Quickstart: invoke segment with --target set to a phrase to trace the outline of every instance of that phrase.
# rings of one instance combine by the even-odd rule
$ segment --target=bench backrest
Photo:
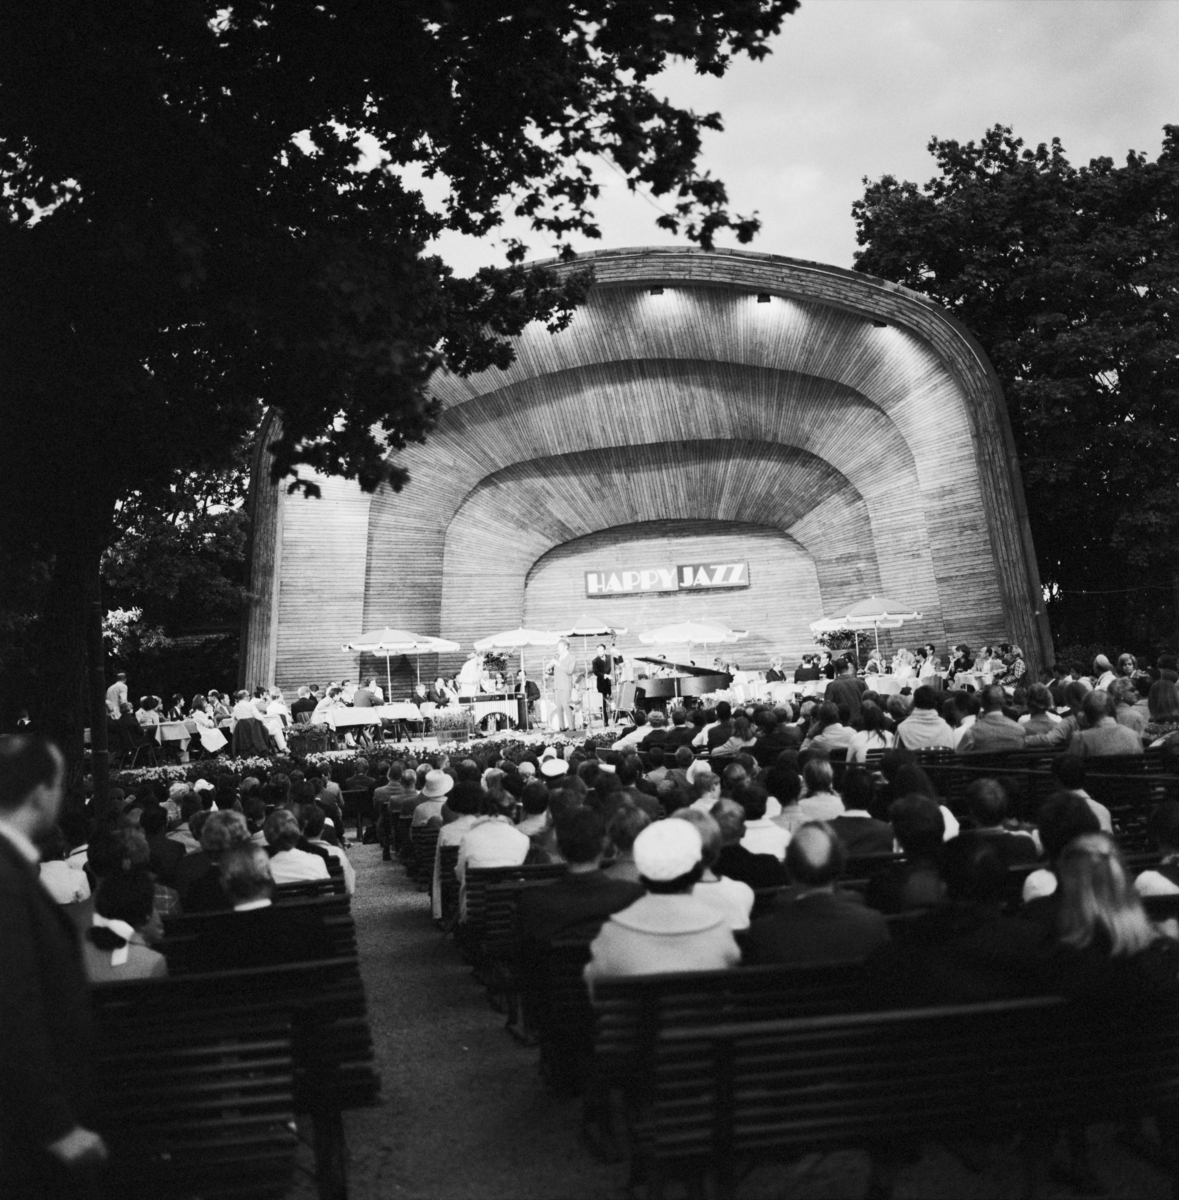
[[[772,965],[723,970],[672,973],[596,980],[593,998],[596,1015],[595,1070],[605,1078],[623,1078],[636,1070],[636,1065],[650,1060],[657,1031],[702,1022],[746,1022],[823,1013],[845,1013],[864,1006],[866,978],[859,963],[802,966]]]
[[[288,1194],[298,1148],[294,1127],[296,1076],[292,1013],[280,1005],[260,1006],[252,1001],[253,982],[220,976],[217,985],[192,992],[191,981],[159,980],[97,986],[92,990],[98,1082],[97,1127],[113,1149],[106,1194],[135,1197],[248,1195],[266,1197]]]
[[[1146,1105],[1179,1099],[1179,1018],[1173,1011],[1144,1021],[1127,1021],[1113,1037],[1108,1013],[1088,1020],[1056,996],[973,1005],[761,1022],[667,1027],[657,1036],[648,1157],[653,1163],[668,1162],[717,1164],[723,1195],[730,1191],[733,1155],[771,1151],[790,1154],[883,1142],[899,1137],[1000,1133],[1023,1127],[1032,1120],[1047,1127],[1114,1118],[1120,1101]]]
[[[466,912],[465,923],[468,936],[482,937],[487,918],[487,889],[492,885],[516,881],[552,880],[563,875],[568,867],[563,863],[487,868],[470,868],[465,873],[466,901]]]

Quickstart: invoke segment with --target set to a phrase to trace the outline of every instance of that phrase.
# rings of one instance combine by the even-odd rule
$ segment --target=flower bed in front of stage
[[[594,749],[612,744],[615,735],[599,736],[575,740],[559,736],[532,742],[514,738],[475,741],[432,750],[410,745],[386,746],[370,750],[352,749],[346,751],[318,752],[299,757],[291,756],[232,758],[225,757],[112,772],[112,784],[129,792],[144,782],[193,783],[203,779],[212,782],[225,776],[240,780],[250,776],[267,778],[272,774],[317,767],[341,781],[354,772],[357,759],[364,759],[371,767],[395,757],[422,761],[441,753],[454,762],[476,752],[483,753],[489,745],[495,745],[502,756],[517,761],[532,757],[538,759],[545,746],[572,746],[582,749]]]

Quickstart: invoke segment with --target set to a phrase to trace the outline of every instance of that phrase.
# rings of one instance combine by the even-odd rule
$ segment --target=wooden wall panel
[[[363,623],[366,548],[370,498],[354,482],[316,476],[323,493],[319,499],[285,498],[282,552],[283,569],[278,604],[278,631],[274,672],[278,685],[287,691],[307,683],[347,677],[355,679],[359,672],[358,656],[342,652],[342,645],[364,633]]]
[[[808,626],[821,600],[814,563],[803,547],[779,530],[746,524],[703,521],[657,521],[639,526],[626,526],[579,538],[554,548],[538,560],[527,577],[523,616],[528,627],[558,629],[583,615],[627,628],[617,643],[626,653],[649,654],[660,652],[642,644],[638,634],[665,624],[687,620],[717,620],[735,629],[748,629],[751,636],[723,650],[739,665],[767,662],[775,654],[783,653],[792,664],[814,644]],[[750,588],[701,593],[674,593],[587,599],[584,586],[584,572],[612,565],[667,564],[748,560]],[[692,651],[690,661],[704,662],[703,648]],[[529,661],[540,661],[539,652]]]
[[[600,531],[671,519],[737,522],[774,528],[794,536],[817,564],[819,592],[807,621],[821,617],[823,601],[855,594],[848,579],[862,568],[869,591],[878,588],[871,528],[863,499],[826,462],[798,451],[744,442],[689,442],[675,446],[614,448],[520,464],[486,479],[470,496],[451,524],[446,541],[442,606],[442,633],[466,646],[486,634],[519,624],[524,608],[524,579],[534,563],[555,547]],[[806,527],[812,542],[792,532],[817,511],[824,515],[819,524]],[[569,610],[563,619],[571,623],[579,613]]]

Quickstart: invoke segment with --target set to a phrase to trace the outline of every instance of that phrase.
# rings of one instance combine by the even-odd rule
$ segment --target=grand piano
[[[636,661],[647,663],[664,670],[671,670],[674,674],[637,681],[634,701],[634,705],[648,709],[682,697],[690,696],[697,697],[728,689],[732,686],[733,678],[731,674],[687,664],[674,663],[658,658],[637,657]]]

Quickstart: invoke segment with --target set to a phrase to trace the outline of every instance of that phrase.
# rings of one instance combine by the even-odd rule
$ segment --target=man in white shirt
[[[471,652],[459,672],[457,678],[460,698],[466,698],[473,697],[478,694],[482,670],[482,660],[477,653]]]
[[[830,761],[822,758],[812,758],[804,765],[802,773],[807,795],[799,801],[799,809],[806,822],[831,820],[843,814],[845,810],[842,798],[833,791],[834,774]]]
[[[620,738],[612,745],[611,750],[625,750],[631,748],[636,748],[642,744],[652,732],[652,727],[648,722],[647,715],[641,710],[636,710],[635,715],[636,725],[634,729]]]
[[[759,784],[745,784],[735,798],[746,813],[745,832],[739,844],[752,854],[771,854],[779,860],[783,860],[792,835],[778,824],[766,816],[768,793],[764,786]]]
[[[931,749],[953,749],[955,744],[954,732],[945,720],[938,715],[936,708],[936,696],[932,688],[923,685],[914,692],[914,707],[908,717],[897,726],[897,737],[899,744],[910,750]]]
[[[326,815],[316,804],[304,805],[301,813],[303,820],[303,833],[307,843],[325,850],[340,866],[345,885],[346,894],[350,896],[355,894],[356,875],[355,870],[343,849],[324,840],[322,835],[326,822]]]
[[[106,696],[106,706],[113,720],[118,720],[121,710],[121,703],[128,701],[128,689],[125,673],[120,672],[116,678],[116,682],[107,689]]]
[[[263,831],[271,853],[270,862],[271,874],[276,885],[288,883],[329,879],[329,873],[326,860],[318,855],[297,849],[301,834],[298,822],[289,810],[281,808],[271,813],[266,820]]]

